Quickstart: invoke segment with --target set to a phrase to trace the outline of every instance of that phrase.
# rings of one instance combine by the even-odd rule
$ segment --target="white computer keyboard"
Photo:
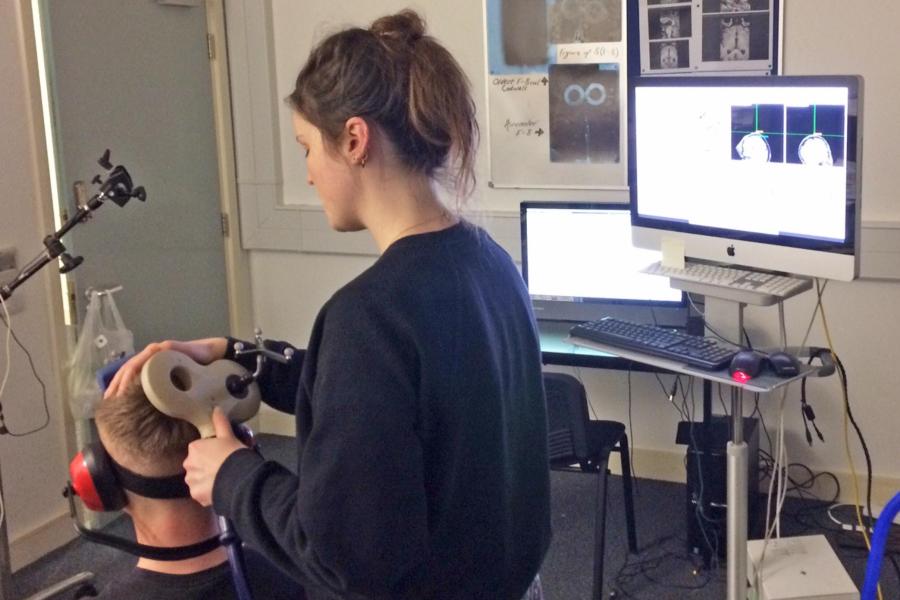
[[[770,305],[809,289],[813,286],[811,279],[695,262],[686,262],[684,269],[663,266],[661,262],[656,262],[641,270],[645,273],[669,277],[672,281],[672,287],[715,297],[723,297],[750,304]]]

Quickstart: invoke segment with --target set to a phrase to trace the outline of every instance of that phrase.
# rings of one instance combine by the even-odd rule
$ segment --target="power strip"
[[[759,567],[764,545],[764,540],[752,540],[747,543],[747,570],[750,587],[748,598],[752,600],[860,600],[859,592],[824,535],[814,535],[774,539],[770,539],[765,546],[764,565]]]

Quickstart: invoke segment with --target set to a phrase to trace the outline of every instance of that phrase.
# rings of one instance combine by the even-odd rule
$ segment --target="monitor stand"
[[[726,540],[727,600],[745,600],[747,592],[747,547],[748,499],[749,482],[747,478],[749,459],[749,448],[744,439],[742,389],[732,385],[731,390],[732,439],[726,446],[726,506]],[[745,304],[728,299],[707,296],[705,303],[705,321],[710,324],[722,335],[728,339],[741,340],[743,329],[743,311]]]

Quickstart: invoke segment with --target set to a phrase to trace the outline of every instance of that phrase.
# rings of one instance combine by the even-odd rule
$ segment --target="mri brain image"
[[[832,166],[834,162],[830,146],[824,137],[821,133],[815,133],[806,136],[800,143],[798,152],[801,162],[806,165],[827,166]]]
[[[750,22],[743,18],[730,18],[721,20],[720,60],[727,61],[748,60],[750,52]]]
[[[660,66],[664,69],[673,69],[678,67],[678,52],[675,44],[662,44],[660,51]]]
[[[674,38],[681,37],[680,16],[678,11],[672,10],[670,11],[661,11],[659,17],[661,33],[663,38]]]
[[[751,10],[751,5],[749,0],[721,0],[720,7],[721,12],[742,12]]]
[[[758,162],[769,162],[771,159],[771,149],[765,135],[760,131],[755,131],[745,135],[736,146],[737,153],[742,160],[748,160]]]

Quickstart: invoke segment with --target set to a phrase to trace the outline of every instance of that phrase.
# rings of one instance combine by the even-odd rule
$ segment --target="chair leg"
[[[594,555],[592,600],[601,600],[603,593],[603,582],[605,539],[607,496],[608,464],[608,452],[597,465],[598,470],[597,475],[598,479],[596,501],[594,543]]]
[[[632,481],[632,474],[630,464],[630,456],[627,435],[623,434],[619,442],[619,448],[621,460],[623,488],[624,494],[627,532],[629,549],[630,553],[638,553],[638,548],[637,544]]]

